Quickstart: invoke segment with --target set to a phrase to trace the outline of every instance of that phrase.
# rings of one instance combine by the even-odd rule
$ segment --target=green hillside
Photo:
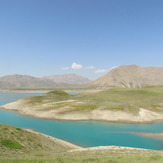
[[[163,86],[147,86],[149,87],[137,88],[114,88],[102,91],[89,93],[84,93],[76,95],[70,95],[67,93],[63,91],[52,91],[48,93],[41,96],[29,97],[24,99],[25,104],[32,105],[32,106],[36,105],[49,104],[43,110],[55,109],[60,107],[69,106],[69,111],[88,110],[92,109],[91,110],[99,108],[107,110],[123,110],[129,112],[134,112],[136,113],[139,109],[140,108],[144,108],[152,111],[161,112],[163,111],[163,101],[162,103],[163,95]],[[73,100],[73,102],[69,101],[67,100]],[[58,103],[53,103],[56,102]]]
[[[0,124],[0,158],[20,158],[27,158],[30,156],[31,158],[40,157],[47,157],[47,153],[48,153],[48,157],[53,156],[58,153],[63,152],[65,152],[68,148],[41,135],[42,134],[37,134],[27,131],[23,129],[10,126],[2,124]]]
[[[94,93],[89,93],[76,95],[75,99],[80,100],[90,105],[93,105],[97,107],[102,107],[105,109],[112,109],[110,110],[117,109],[124,109],[127,111],[135,110],[141,108],[141,107],[144,108],[155,111],[162,111],[161,107],[163,107],[163,100],[162,102],[163,96],[163,86],[147,86],[149,87],[137,88],[114,88],[98,92]]]

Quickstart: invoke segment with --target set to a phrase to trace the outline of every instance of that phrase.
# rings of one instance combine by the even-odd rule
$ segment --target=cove
[[[61,139],[65,140],[70,142],[84,147],[103,146],[113,145],[118,146],[122,146],[142,148],[159,150],[163,150],[163,141],[156,140],[147,138],[132,134],[132,132],[149,132],[158,133],[163,132],[163,123],[145,124],[136,124],[114,123],[94,121],[63,121],[47,120],[39,119],[21,115],[19,113],[12,111],[0,110],[0,123],[11,125],[13,126],[32,129],[38,132],[42,133]],[[39,95],[41,93],[4,93],[0,92],[0,105],[3,105],[7,103],[12,102],[24,97],[31,96]]]

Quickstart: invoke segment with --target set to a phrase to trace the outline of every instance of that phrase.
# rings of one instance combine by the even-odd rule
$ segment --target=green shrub
[[[91,105],[87,105],[83,104],[85,105],[72,105],[75,109],[80,110],[81,110],[88,109],[86,110],[96,109],[97,107],[98,106],[94,105],[89,104]]]
[[[2,129],[5,130],[5,131],[9,129],[6,127]]]
[[[16,128],[16,130],[20,131],[24,131],[20,128]]]

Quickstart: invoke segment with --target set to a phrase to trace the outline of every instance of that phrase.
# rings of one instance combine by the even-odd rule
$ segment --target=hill
[[[107,73],[107,74],[100,78],[92,82],[91,85],[92,86],[103,88],[114,87],[136,88],[139,87],[151,85],[163,85],[163,67],[142,67],[135,65],[129,65],[125,66],[121,66],[114,68]]]
[[[0,158],[26,158],[26,157],[30,158],[34,158],[40,155],[42,157],[47,155],[52,157],[53,156],[60,152],[64,152],[68,150],[77,149],[78,149],[78,147],[72,144],[62,141],[58,139],[54,139],[47,136],[41,135],[43,134],[36,133],[33,131],[26,130],[19,128],[6,125],[2,124],[0,124]]]

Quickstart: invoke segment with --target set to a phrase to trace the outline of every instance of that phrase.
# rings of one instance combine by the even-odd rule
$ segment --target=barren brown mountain
[[[163,67],[142,67],[135,65],[129,65],[125,66],[121,66],[114,68],[107,73],[107,74],[100,78],[96,80],[91,83],[93,86],[105,88],[103,87],[120,87],[133,88],[145,86],[154,85],[163,85]]]

